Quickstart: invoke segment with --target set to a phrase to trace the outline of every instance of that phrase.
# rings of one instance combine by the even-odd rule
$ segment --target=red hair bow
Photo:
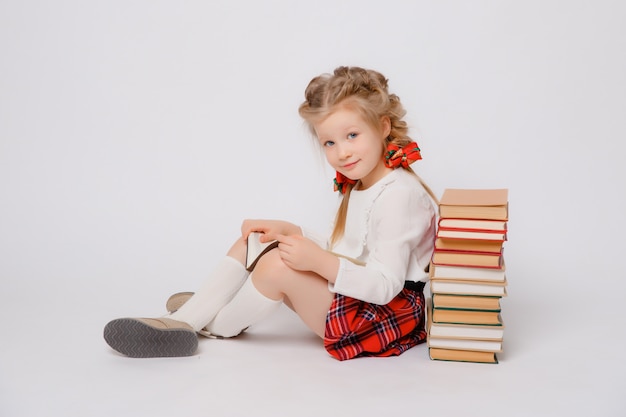
[[[401,148],[394,144],[389,144],[385,156],[385,163],[387,167],[394,168],[401,166],[407,169],[411,163],[422,159],[419,147],[416,142],[412,142]]]
[[[338,172],[336,172],[336,177],[334,180],[334,191],[338,191],[342,194],[344,194],[346,190],[347,185],[349,184],[354,185],[357,181],[349,178]]]

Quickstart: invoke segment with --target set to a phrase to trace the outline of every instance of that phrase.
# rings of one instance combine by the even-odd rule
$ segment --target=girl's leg
[[[325,333],[326,317],[335,295],[328,290],[328,281],[314,273],[293,270],[284,264],[277,251],[271,251],[271,257],[264,257],[266,262],[257,264],[253,282],[260,292],[271,299],[282,296],[287,299],[289,307],[294,310],[307,326],[320,337],[323,338]]]
[[[228,253],[226,257],[221,260],[200,289],[175,312],[168,316],[168,318],[190,324],[195,331],[199,331],[215,318],[216,314],[231,300],[244,284],[249,274],[242,263],[245,255],[245,244],[242,239],[238,239]]]
[[[324,338],[326,316],[334,296],[328,289],[327,281],[313,273],[296,271],[288,267],[284,264],[277,251],[272,250],[260,259],[250,279],[227,305],[219,312],[215,318],[206,328],[213,334],[227,337],[236,335],[249,326],[259,321],[277,308],[284,300],[318,336]]]
[[[253,274],[244,284],[231,301],[219,311],[213,321],[208,324],[205,328],[208,334],[202,333],[207,336],[233,337],[238,335],[248,327],[263,319],[278,308],[282,304],[282,300],[277,300],[271,299],[258,292],[252,281]]]

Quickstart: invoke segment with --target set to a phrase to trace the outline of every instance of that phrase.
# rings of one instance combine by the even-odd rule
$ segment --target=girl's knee
[[[277,250],[272,250],[266,254],[260,259],[252,273],[251,278],[254,285],[258,291],[271,298],[282,298],[283,294],[283,281],[289,269],[281,259]]]
[[[234,243],[231,247],[227,253],[227,255],[237,260],[243,264],[245,264],[246,252],[246,244],[243,238],[239,237]]]
[[[258,275],[274,275],[283,271],[288,268],[282,260],[277,249],[273,249],[260,258],[253,272]]]

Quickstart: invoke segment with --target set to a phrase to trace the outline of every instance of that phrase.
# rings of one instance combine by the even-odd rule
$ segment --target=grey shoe
[[[191,356],[196,352],[198,345],[198,336],[191,326],[186,323],[166,318],[121,318],[109,322],[104,329],[104,338],[111,348],[127,356],[135,358],[166,357],[178,357]]]

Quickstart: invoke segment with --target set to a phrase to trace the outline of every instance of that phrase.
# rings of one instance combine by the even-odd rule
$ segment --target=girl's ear
[[[384,138],[386,138],[389,136],[391,129],[391,122],[389,117],[388,116],[385,116],[381,117],[381,130]]]

